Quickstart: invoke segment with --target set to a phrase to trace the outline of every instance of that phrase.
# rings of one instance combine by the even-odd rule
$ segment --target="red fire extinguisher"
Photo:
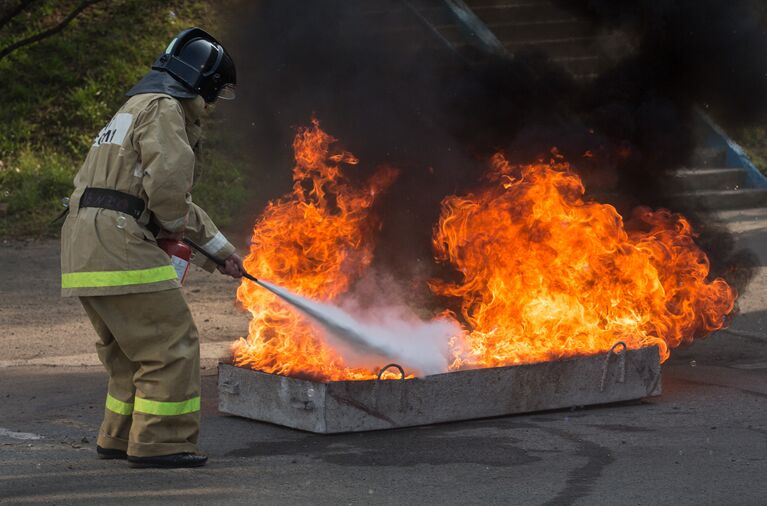
[[[157,241],[159,247],[165,251],[171,259],[171,263],[175,269],[179,280],[182,286],[186,278],[189,269],[189,265],[191,257],[191,248],[185,243],[181,241],[170,239],[161,239]]]

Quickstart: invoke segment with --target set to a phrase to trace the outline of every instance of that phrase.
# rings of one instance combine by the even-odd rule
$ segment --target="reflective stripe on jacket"
[[[178,100],[165,94],[144,94],[131,97],[96,137],[84,163],[75,178],[75,189],[70,199],[70,212],[62,227],[62,296],[108,295],[157,291],[178,287],[179,283],[168,256],[160,248],[148,227],[151,222],[170,232],[185,231],[185,235],[219,258],[224,259],[234,253],[234,248],[200,207],[192,202],[190,191],[196,179],[196,147],[201,134],[200,118],[204,110],[204,101],[200,98],[189,100]],[[86,187],[108,188],[134,195],[144,200],[147,208],[138,220],[117,211],[95,208],[79,208],[79,199]],[[214,264],[201,256],[195,256],[194,261],[212,272]]]

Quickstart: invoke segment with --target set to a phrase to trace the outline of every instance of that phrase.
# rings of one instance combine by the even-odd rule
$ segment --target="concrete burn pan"
[[[225,364],[219,364],[219,408],[221,412],[316,433],[324,434],[388,429],[474,419],[631,400],[660,395],[661,391],[659,350],[656,346],[628,351],[623,343],[617,343],[611,352],[556,361],[505,367],[465,370],[429,376],[419,379],[396,380],[336,381],[324,383],[266,373]]]

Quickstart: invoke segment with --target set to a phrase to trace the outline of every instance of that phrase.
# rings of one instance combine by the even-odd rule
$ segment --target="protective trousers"
[[[98,438],[99,447],[126,451],[132,456],[145,457],[196,451],[199,429],[200,392],[199,355],[199,337],[189,309],[179,288],[155,292],[131,294],[79,297],[100,339],[96,345],[99,357],[110,377],[104,418]]]

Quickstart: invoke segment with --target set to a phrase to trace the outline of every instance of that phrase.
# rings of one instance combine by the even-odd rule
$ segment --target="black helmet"
[[[230,56],[219,42],[209,34],[200,28],[190,28],[179,33],[169,45],[164,54],[160,56],[152,67],[153,70],[165,72],[182,84],[188,89],[201,96],[206,102],[211,103],[218,98],[233,99],[236,82],[236,71],[234,63]]]

